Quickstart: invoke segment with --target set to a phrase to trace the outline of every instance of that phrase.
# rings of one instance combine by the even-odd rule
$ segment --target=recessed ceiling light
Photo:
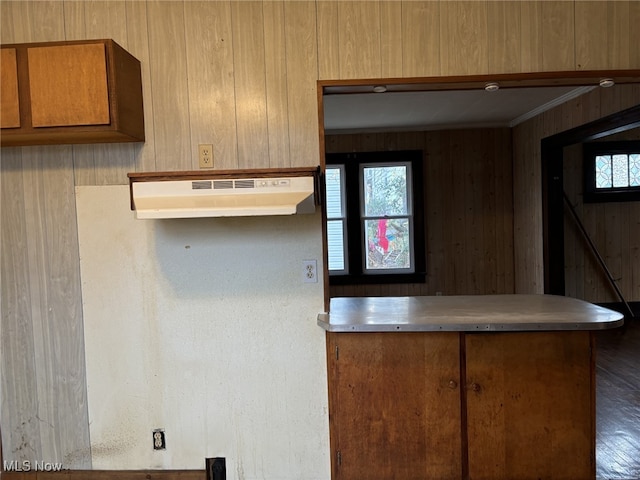
[[[387,87],[383,85],[378,85],[373,87],[373,91],[376,93],[383,93],[387,91]]]
[[[615,84],[614,80],[609,78],[605,78],[600,80],[599,85],[604,88],[607,88],[612,86]]]
[[[494,92],[498,90],[500,88],[498,84],[494,82],[490,82],[492,83],[487,83],[485,86],[485,90],[488,92]]]

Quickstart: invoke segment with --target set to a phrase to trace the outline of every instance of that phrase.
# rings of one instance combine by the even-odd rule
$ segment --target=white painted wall
[[[302,260],[321,259],[321,214],[284,217],[155,220],[136,220],[129,208],[128,186],[88,186],[76,188],[80,251],[92,463],[94,469],[204,468],[205,457],[227,457],[227,479],[329,479],[329,443],[324,332],[316,324],[316,316],[323,308],[322,283],[302,283]],[[152,450],[152,429],[165,428],[167,450]]]

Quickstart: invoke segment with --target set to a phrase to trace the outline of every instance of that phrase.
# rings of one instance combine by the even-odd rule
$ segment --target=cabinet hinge
[[[340,451],[337,451],[337,465],[340,466],[341,466],[342,460],[342,456]]]

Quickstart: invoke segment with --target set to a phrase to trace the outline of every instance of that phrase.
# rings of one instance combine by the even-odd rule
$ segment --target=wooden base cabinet
[[[560,331],[554,332],[473,333],[445,332],[369,333],[327,333],[332,474],[334,480],[361,480],[365,478],[409,480],[444,479],[557,479],[578,480],[595,478],[595,389],[591,334],[587,331]]]
[[[9,45],[2,45],[1,128],[1,146],[13,146],[76,143],[131,142],[145,141],[140,62],[112,40],[91,40],[87,41],[53,42]]]

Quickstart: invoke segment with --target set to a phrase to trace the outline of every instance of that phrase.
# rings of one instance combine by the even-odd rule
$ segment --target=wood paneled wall
[[[514,219],[515,289],[516,293],[544,293],[543,262],[543,241],[542,218],[541,171],[540,143],[541,139],[625,109],[640,103],[640,86],[636,85],[616,86],[609,89],[599,88],[550,110],[514,128],[513,137],[514,162],[513,166],[514,178]],[[594,278],[589,278],[588,282],[600,282]],[[595,297],[589,300],[596,301]]]
[[[582,223],[605,263],[626,301],[640,301],[640,202],[619,202],[583,203],[583,152],[581,144],[565,148],[563,165],[564,169],[564,189]],[[567,213],[565,217],[565,275],[566,295],[592,302],[620,302],[615,290],[610,284],[605,273],[596,259],[571,215]],[[640,140],[640,127],[630,131],[604,138],[597,141],[632,140]]]
[[[127,171],[197,169],[197,144],[213,143],[216,168],[318,165],[319,157],[316,80],[321,79],[422,76],[640,67],[636,28],[640,21],[640,2],[534,1],[353,1],[137,1],[24,1],[0,1],[0,41],[4,43],[102,38],[112,38],[142,61],[146,130],[146,144],[4,148],[1,157],[1,224],[2,431],[5,459],[62,461],[70,468],[90,467],[78,251],[73,185],[125,184]],[[523,128],[515,168],[515,261],[516,291],[541,291],[539,179],[535,142]],[[428,286],[447,292],[491,291],[490,282],[479,278],[486,272],[500,272],[500,264],[482,271],[474,266],[475,280],[450,275],[446,285]],[[461,218],[446,218],[477,237],[481,234]],[[532,120],[534,132],[552,132],[545,119]],[[475,254],[481,255],[491,235],[483,233]],[[470,272],[467,263],[457,263],[456,272]],[[506,278],[495,285],[496,291],[509,284]],[[432,258],[432,265],[450,266]],[[454,255],[436,250],[432,255]]]
[[[334,135],[326,137],[326,153],[402,150],[418,149],[424,152],[425,243],[415,247],[425,249],[427,268],[427,283],[378,285],[330,286],[330,296],[393,296],[416,295],[495,294],[514,293],[513,234],[512,159],[510,128],[499,129],[456,130],[425,132]]]

